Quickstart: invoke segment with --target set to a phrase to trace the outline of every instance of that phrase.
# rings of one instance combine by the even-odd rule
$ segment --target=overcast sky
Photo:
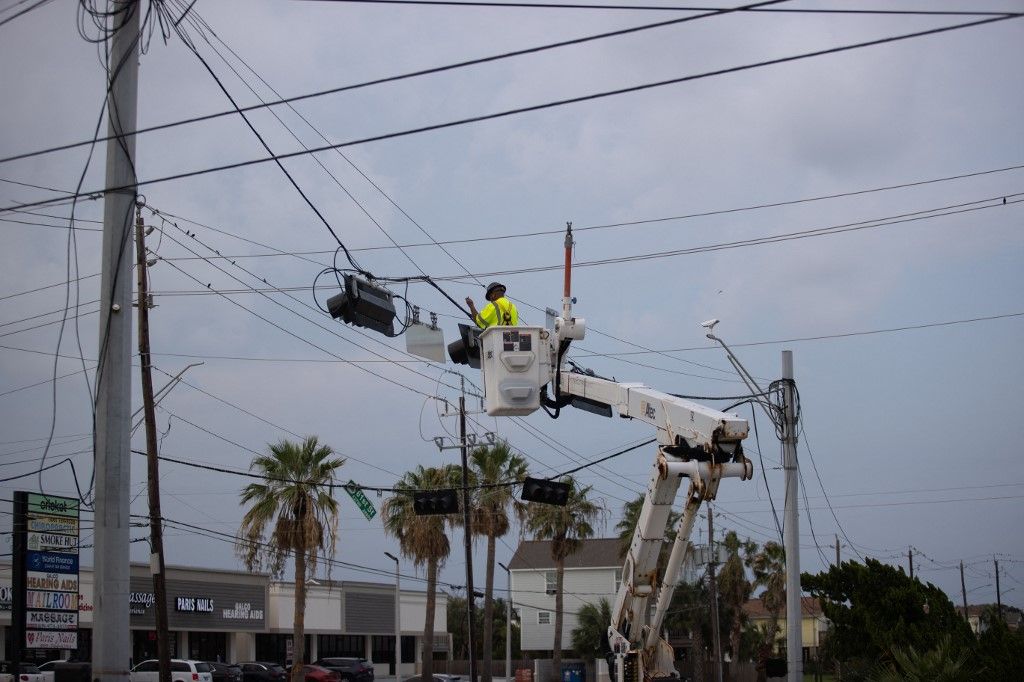
[[[804,488],[800,526],[802,569],[817,572],[831,562],[838,533],[843,558],[870,556],[903,566],[912,545],[916,569],[960,603],[959,561],[965,561],[970,602],[995,601],[994,555],[999,558],[1004,602],[1024,606],[1024,461],[1020,458],[1024,332],[1024,212],[1024,19],[1011,20],[684,82],[537,111],[290,159],[283,163],[350,250],[361,266],[379,276],[438,275],[453,298],[482,297],[490,272],[542,269],[501,275],[525,322],[543,324],[542,308],[560,303],[562,228],[571,220],[576,230],[575,312],[587,319],[588,335],[573,350],[574,361],[603,375],[692,396],[737,396],[746,392],[720,350],[709,346],[698,323],[711,317],[750,371],[766,383],[780,375],[780,351],[792,349],[804,420],[799,452]],[[146,214],[150,246],[163,260],[151,270],[157,306],[150,314],[157,383],[197,361],[157,411],[163,455],[240,470],[275,440],[314,433],[348,458],[341,477],[388,488],[408,469],[457,461],[456,451],[439,452],[431,439],[458,429],[441,400],[456,401],[459,371],[478,385],[478,371],[409,360],[403,341],[353,329],[318,313],[310,287],[338,244],[276,165],[261,164],[142,187],[148,206],[176,217],[177,227]],[[275,153],[349,141],[977,20],[984,17],[746,12],[697,20],[313,99],[249,116]],[[198,2],[180,25],[239,104],[298,95],[694,14],[684,12],[438,7],[317,2]],[[0,463],[4,477],[34,471],[50,428],[52,382],[68,264],[67,204],[26,213],[0,213]],[[105,92],[102,50],[79,35],[78,2],[57,0],[0,26],[0,157],[91,139]],[[653,436],[643,425],[566,410],[556,422],[540,412],[522,419],[472,417],[477,433],[498,432],[526,456],[533,472],[549,476]],[[177,34],[163,40],[157,24],[139,64],[139,127],[228,110],[231,103]],[[139,136],[137,174],[144,180],[267,156],[241,118],[235,115]],[[716,525],[762,542],[777,537],[770,500],[782,511],[780,448],[764,415],[757,414],[760,439],[746,443],[757,469],[754,480],[722,482]],[[238,529],[241,478],[164,462],[161,471],[164,516],[226,534]],[[91,473],[89,397],[71,319],[59,350],[55,440],[46,462],[70,455],[83,485]],[[20,183],[71,191],[86,168],[87,147],[0,164],[0,208],[58,196]],[[386,580],[397,544],[342,494],[338,560],[374,569],[333,568],[334,578]],[[578,475],[610,510],[601,534],[612,535],[623,504],[644,491],[655,449],[648,445]],[[230,543],[168,528],[167,563],[238,569]],[[102,201],[84,200],[77,205],[77,266],[82,277],[98,273]],[[79,282],[81,348],[88,367],[96,356],[98,277]],[[407,298],[440,316],[447,340],[454,338],[459,311],[430,287],[413,284]],[[132,473],[133,512],[145,513],[145,467],[136,458]],[[46,492],[74,494],[67,466],[43,474]],[[102,189],[105,146],[99,144],[81,187]],[[839,226],[864,228],[764,244],[745,241]],[[886,2],[857,7],[962,9],[974,3]],[[464,583],[460,533],[442,579]],[[2,498],[39,486],[34,476],[4,483]],[[515,531],[498,543],[498,559],[507,562],[519,540]],[[479,240],[396,251],[391,245],[433,241]],[[1024,11],[1024,3],[992,0],[983,9]],[[285,294],[230,293],[269,286],[298,288]],[[315,294],[321,303],[337,289],[324,278]],[[656,253],[659,257],[582,266],[590,262]],[[0,21],[14,14],[12,0],[3,0]],[[777,9],[839,6],[793,2]],[[145,543],[136,543],[132,559],[146,559]],[[187,3],[167,3],[175,18]]]

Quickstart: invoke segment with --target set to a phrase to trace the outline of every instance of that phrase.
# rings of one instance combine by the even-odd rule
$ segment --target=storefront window
[[[417,640],[415,636],[402,636],[401,643],[402,663],[415,663],[417,654],[416,650]]]
[[[136,630],[132,632],[132,639],[133,665],[148,659],[155,659],[157,656],[157,633],[154,631],[148,631]],[[170,655],[173,659],[178,657],[177,642],[177,632],[169,632],[168,637]]]
[[[188,636],[189,658],[195,660],[227,662],[227,634],[222,632],[190,632]]]
[[[291,660],[293,635],[289,634],[275,634],[257,633],[255,637],[255,644],[256,660],[280,663],[284,665],[290,664]],[[305,662],[308,663],[311,646],[311,635],[305,635]]]
[[[365,636],[359,635],[318,635],[318,653],[321,658],[330,656],[357,657],[361,658],[366,656],[365,643]]]
[[[376,664],[387,664],[389,667],[389,674],[394,675],[394,660],[395,638],[392,636],[387,636],[373,635],[371,642],[371,659]]]

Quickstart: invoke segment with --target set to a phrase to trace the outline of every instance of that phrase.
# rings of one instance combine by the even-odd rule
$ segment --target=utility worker
[[[509,299],[505,298],[506,287],[498,282],[492,282],[487,286],[485,296],[490,303],[484,307],[483,312],[478,312],[472,299],[468,296],[465,300],[470,310],[470,317],[479,328],[485,329],[491,326],[518,326],[518,313],[516,307]]]

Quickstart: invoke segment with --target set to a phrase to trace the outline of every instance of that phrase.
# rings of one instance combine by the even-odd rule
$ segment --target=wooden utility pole
[[[1001,622],[1003,619],[1003,612],[1001,599],[1000,582],[999,567],[998,560],[994,559],[996,590],[997,602],[998,616]]]
[[[965,620],[969,623],[968,611],[967,594],[966,588],[965,586],[964,569],[963,561],[961,559],[960,564],[960,573],[962,593],[964,616]]]
[[[713,510],[709,503],[708,508],[708,522],[709,540],[708,544],[709,558],[709,594],[712,617],[712,626],[714,657],[714,681],[722,682],[722,664],[717,585],[716,572],[717,554],[714,543]]]
[[[159,682],[171,682],[170,657],[164,556],[162,538],[162,521],[159,492],[158,445],[152,377],[148,314],[150,298],[148,288],[148,265],[145,244],[145,228],[142,216],[142,205],[137,203],[135,237],[137,254],[138,310],[138,341],[141,371],[141,379],[147,451],[147,466],[151,552],[150,569],[153,577],[156,617],[157,651],[159,666]]]
[[[841,564],[840,555],[840,545],[837,533],[835,536],[835,566],[837,567]]]
[[[908,547],[909,576],[913,581],[914,576],[913,555],[913,551],[912,547]]]
[[[477,682],[477,665],[475,644],[475,596],[473,578],[472,547],[472,529],[469,503],[468,454],[465,397],[465,380],[463,376],[461,384],[461,394],[459,399],[460,445],[462,472],[462,488],[461,492],[464,533],[464,541],[466,572],[466,584],[468,627],[467,641],[469,649],[469,682]],[[556,675],[560,675],[560,671],[555,671]]]

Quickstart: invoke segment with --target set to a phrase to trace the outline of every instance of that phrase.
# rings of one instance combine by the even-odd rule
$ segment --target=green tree
[[[766,658],[774,647],[778,633],[780,615],[785,606],[786,596],[786,568],[784,547],[775,541],[767,541],[751,560],[755,585],[763,588],[760,598],[770,617],[765,639],[761,650],[758,654],[759,658]]]
[[[329,446],[320,444],[316,436],[308,436],[300,444],[285,440],[269,446],[269,454],[254,457],[249,469],[262,477],[264,482],[247,484],[241,494],[241,504],[249,507],[242,520],[235,549],[250,571],[260,565],[276,576],[282,575],[288,556],[294,559],[295,598],[293,626],[294,648],[291,682],[302,682],[304,675],[302,666],[305,656],[304,618],[306,602],[306,581],[315,575],[319,553],[333,557],[337,539],[338,507],[332,491],[338,469],[344,464],[345,459],[337,457]],[[269,528],[270,533],[266,543],[263,538]]]
[[[990,606],[982,615],[983,631],[978,640],[977,659],[981,669],[981,675],[987,682],[1018,682],[1024,679],[1024,630],[1011,632],[1004,621],[998,617],[995,607]]]
[[[578,657],[588,660],[605,657],[609,650],[607,643],[607,633],[611,620],[611,606],[607,598],[601,597],[597,604],[586,603],[578,613],[578,626],[571,631],[572,647]]]
[[[450,544],[445,528],[456,518],[439,515],[415,515],[412,492],[418,490],[454,488],[461,485],[461,469],[453,465],[428,469],[419,464],[414,470],[406,472],[395,487],[397,493],[386,500],[382,508],[382,516],[385,532],[398,539],[401,552],[417,566],[427,566],[427,592],[422,647],[422,679],[426,682],[431,682],[433,673],[433,644],[438,570],[450,554]]]
[[[728,615],[729,633],[729,644],[732,661],[741,661],[740,653],[743,628],[747,618],[743,608],[753,593],[754,585],[748,578],[747,571],[752,565],[757,552],[757,544],[750,540],[740,540],[735,531],[728,531],[722,544],[727,550],[727,558],[718,575],[719,596]]]
[[[558,506],[536,503],[529,504],[526,521],[526,529],[536,540],[550,540],[551,556],[556,568],[555,615],[553,650],[553,682],[559,682],[562,650],[563,595],[564,567],[565,559],[578,549],[582,540],[593,537],[594,533],[593,524],[602,516],[602,507],[590,500],[591,486],[580,487],[572,477],[565,477],[570,487],[566,506]]]
[[[871,677],[872,682],[961,682],[969,677],[965,669],[968,659],[969,651],[953,649],[950,638],[947,634],[940,638],[935,648],[920,653],[914,646],[894,647],[891,652],[894,661],[882,670]]]
[[[693,584],[681,582],[676,588],[664,622],[665,627],[671,632],[681,633],[685,632],[689,633],[691,640],[690,660],[692,665],[692,680],[705,680],[704,667],[707,658],[706,643],[711,641],[711,613],[708,608],[709,596],[706,586],[702,583]]]
[[[527,474],[527,465],[525,459],[513,453],[506,441],[500,441],[491,446],[474,449],[469,455],[469,467],[476,485],[482,486],[475,491],[472,520],[474,534],[486,536],[487,546],[484,601],[483,634],[483,662],[481,674],[482,682],[491,682],[492,676],[494,617],[494,584],[496,539],[507,534],[511,527],[513,518],[521,520],[525,517],[525,505],[515,498],[514,487],[497,484],[523,480]]]
[[[910,579],[903,571],[869,558],[864,564],[850,561],[831,567],[829,571],[814,575],[805,573],[801,576],[802,586],[821,601],[823,613],[831,623],[826,645],[827,653],[841,661],[893,663],[894,647],[911,647],[918,652],[927,652],[937,648],[944,636],[949,635],[952,651],[973,650],[974,638],[969,627],[959,615],[945,593],[933,585]]]

